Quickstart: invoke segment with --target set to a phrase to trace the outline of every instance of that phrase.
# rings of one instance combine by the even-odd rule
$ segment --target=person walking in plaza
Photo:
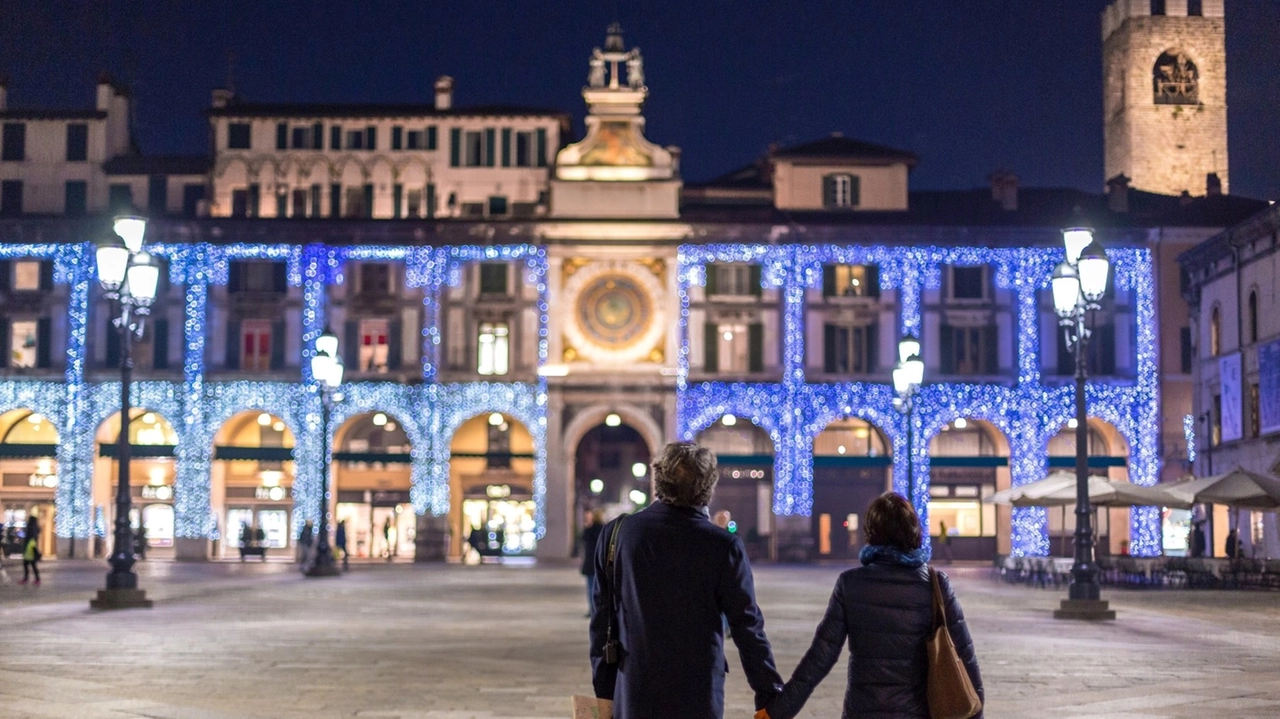
[[[965,618],[946,575],[928,568],[919,517],[910,503],[899,494],[888,492],[875,499],[866,512],[864,526],[867,543],[860,552],[860,566],[841,573],[811,645],[782,692],[767,708],[768,719],[793,719],[818,685],[837,663],[843,646],[849,646],[848,676],[843,709],[844,717],[892,717],[896,719],[929,719],[926,642],[934,635],[934,578],[939,583],[945,625],[980,701],[984,698],[981,676]],[[973,716],[982,719],[982,709]]]
[[[31,575],[34,575],[34,584],[39,586],[41,582],[38,566],[38,564],[42,557],[37,541],[38,534],[32,536],[28,536],[24,539],[23,562],[23,578],[20,583],[27,584]]]
[[[946,564],[951,564],[953,561],[953,557],[951,543],[951,537],[949,530],[945,521],[941,521],[940,525],[939,544]]]
[[[335,548],[341,552],[343,570],[349,569],[349,556],[347,550],[346,519],[339,521],[335,531]]]
[[[315,535],[312,521],[309,520],[305,522],[298,541],[299,553],[298,562],[305,566],[309,564]]]
[[[581,572],[585,579],[588,603],[588,612],[585,617],[590,618],[594,612],[593,596],[595,585],[595,567],[594,560],[599,538],[603,529],[603,512],[599,509],[593,509],[584,513],[584,527],[582,532],[581,549],[582,553]]]
[[[728,668],[724,647],[725,616],[758,710],[770,704],[783,688],[764,629],[764,619],[755,599],[752,574],[741,539],[712,523],[706,511],[718,478],[715,455],[706,448],[683,442],[667,444],[652,465],[654,503],[639,512],[616,519],[603,529],[595,554],[596,589],[593,596],[594,611],[589,630],[593,685],[596,697],[613,701],[613,719],[718,719],[723,716],[725,676]]]

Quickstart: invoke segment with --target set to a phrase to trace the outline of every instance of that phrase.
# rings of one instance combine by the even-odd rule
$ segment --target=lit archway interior
[[[813,508],[811,520],[815,551],[819,557],[850,559],[856,556],[864,541],[862,521],[867,506],[878,496],[892,487],[892,446],[878,428],[861,419],[845,418],[833,422],[816,437],[813,446]]]
[[[241,547],[261,547],[267,556],[291,557],[297,531],[292,493],[295,470],[293,451],[296,439],[284,419],[268,412],[255,410],[238,413],[222,425],[214,440],[211,497],[223,539],[217,554],[225,559],[240,556]]]
[[[129,477],[132,504],[130,518],[135,534],[135,545],[140,554],[154,550],[161,556],[169,556],[174,542],[174,490],[175,456],[178,437],[169,420],[159,413],[145,408],[132,408],[127,435],[130,448]],[[117,484],[119,480],[118,443],[120,435],[120,414],[116,412],[107,417],[97,428],[92,487],[94,554],[103,557],[109,550],[115,516]]]
[[[55,495],[59,480],[56,454],[59,438],[55,425],[41,415],[25,408],[0,414],[0,475],[4,480],[0,485],[0,522],[3,526],[0,536],[0,553],[7,555],[21,555],[24,534],[28,519],[34,516],[40,527],[38,545],[45,556],[54,556],[56,529]]]
[[[415,549],[416,517],[410,500],[411,478],[411,443],[398,417],[382,412],[371,412],[352,417],[343,424],[336,434],[333,469],[335,489],[333,498],[336,521],[343,524],[347,551],[352,557],[413,558]]]
[[[732,523],[731,527],[745,542],[749,553],[754,557],[769,556],[770,538],[774,525],[773,510],[774,445],[768,433],[748,419],[726,415],[698,435],[697,443],[716,453],[719,479],[710,507],[713,517],[727,510]]]
[[[1010,511],[982,500],[1010,485],[1008,441],[991,423],[970,418],[960,418],[945,426],[930,442],[929,498],[928,517],[935,556],[942,558],[989,560],[997,551],[1005,551],[1010,541]],[[944,531],[950,540],[941,541]]]
[[[1089,418],[1087,452],[1090,475],[1102,476],[1117,481],[1128,481],[1128,445],[1115,427],[1106,421],[1096,418]],[[1095,508],[1093,526],[1099,553],[1118,554],[1129,537],[1128,508]],[[1047,448],[1049,471],[1065,471],[1074,473],[1076,457],[1076,423],[1074,419],[1067,423],[1049,440]],[[1067,557],[1073,555],[1072,539],[1076,525],[1073,506],[1048,509],[1048,522],[1051,554]],[[1190,512],[1175,511],[1166,514],[1165,524],[1180,524],[1190,529]],[[1166,551],[1185,550],[1186,531],[1173,533]],[[1183,546],[1178,545],[1179,536]]]
[[[505,413],[494,412],[477,416],[460,425],[450,444],[451,529],[450,556],[456,558],[465,555],[486,557],[532,555],[536,548],[536,511],[533,494],[534,450],[532,436],[525,425]]]
[[[574,478],[578,510],[577,531],[582,531],[584,512],[600,509],[606,517],[642,508],[652,501],[649,463],[651,459],[650,450],[647,443],[638,431],[624,422],[617,414],[607,415],[605,422],[587,431],[579,442],[575,452]]]

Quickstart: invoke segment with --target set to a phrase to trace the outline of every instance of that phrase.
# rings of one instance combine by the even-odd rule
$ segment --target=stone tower
[[[1206,194],[1208,174],[1217,174],[1223,193],[1229,189],[1227,141],[1226,74],[1224,0],[1117,0],[1103,12],[1105,180],[1124,174],[1136,189],[1167,194]]]

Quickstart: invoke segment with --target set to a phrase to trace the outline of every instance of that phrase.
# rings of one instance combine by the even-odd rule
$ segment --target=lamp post
[[[316,544],[313,558],[305,570],[305,575],[309,577],[321,577],[338,576],[340,572],[329,542],[328,519],[328,493],[330,485],[329,436],[330,418],[333,404],[341,399],[341,394],[338,390],[342,382],[344,367],[338,352],[338,337],[327,329],[316,341],[316,352],[311,361],[312,374],[317,383],[322,402],[322,486],[318,494],[319,505],[318,524],[315,540]]]
[[[1066,259],[1055,268],[1051,281],[1054,306],[1064,333],[1068,349],[1075,352],[1076,520],[1074,539],[1074,558],[1068,596],[1055,611],[1055,617],[1065,619],[1115,619],[1115,613],[1101,597],[1091,520],[1091,509],[1088,491],[1088,429],[1086,404],[1087,348],[1091,333],[1087,321],[1092,313],[1100,309],[1099,303],[1106,290],[1110,267],[1106,254],[1089,229],[1076,228],[1063,231]]]
[[[125,216],[115,219],[113,227],[116,236],[100,244],[96,251],[97,274],[106,298],[112,302],[115,316],[113,323],[121,338],[121,391],[120,427],[117,442],[117,463],[118,469],[113,548],[109,561],[111,568],[106,577],[106,586],[90,604],[95,609],[148,608],[153,604],[138,587],[137,575],[134,571],[134,539],[130,521],[131,505],[129,425],[131,409],[130,394],[133,367],[132,344],[143,336],[145,320],[155,299],[159,277],[159,266],[143,248],[147,221],[142,217]]]
[[[915,336],[907,335],[901,339],[898,346],[900,361],[892,373],[894,388],[898,395],[894,402],[894,406],[905,415],[907,423],[907,438],[906,459],[908,493],[915,493],[913,464],[914,414],[914,399],[923,380],[924,364],[920,356],[920,342]]]

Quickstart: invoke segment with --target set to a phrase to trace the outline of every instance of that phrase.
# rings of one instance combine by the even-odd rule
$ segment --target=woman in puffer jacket
[[[847,638],[850,657],[843,713],[845,719],[928,719],[926,642],[933,634],[932,591],[918,514],[903,496],[890,492],[878,497],[868,508],[864,521],[867,543],[860,555],[861,566],[844,572],[838,580],[825,615],[817,629],[814,640],[783,691],[766,709],[769,719],[793,719],[814,690],[835,665]],[[945,574],[938,573],[949,632],[980,699],[984,691],[972,642],[962,612]]]

